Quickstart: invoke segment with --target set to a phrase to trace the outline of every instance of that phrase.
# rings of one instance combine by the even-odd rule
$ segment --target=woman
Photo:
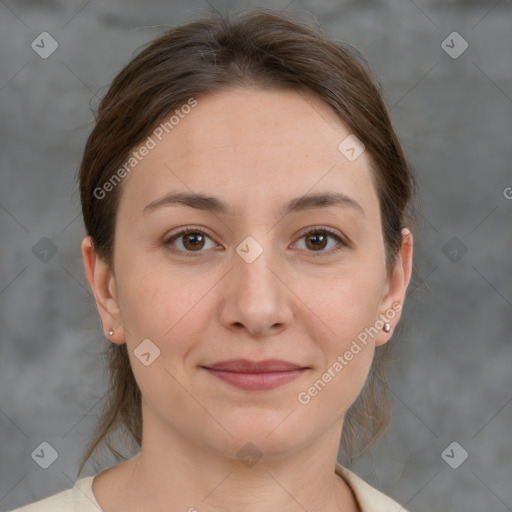
[[[152,42],[119,73],[99,106],[96,124],[86,144],[79,177],[82,206],[87,235],[81,244],[85,270],[109,342],[110,394],[95,437],[82,461],[80,471],[100,442],[107,440],[118,427],[126,429],[141,448],[137,455],[94,476],[79,479],[74,487],[17,510],[196,511],[398,511],[402,507],[337,462],[339,441],[349,462],[368,449],[389,422],[384,367],[386,347],[400,318],[412,267],[413,242],[410,203],[415,183],[378,90],[368,71],[349,50],[289,16],[254,11],[228,17],[208,17],[171,30]]]

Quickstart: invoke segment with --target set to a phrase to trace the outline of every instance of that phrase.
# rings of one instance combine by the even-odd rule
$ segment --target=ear
[[[409,229],[405,228],[402,231],[402,245],[397,257],[392,273],[388,276],[381,301],[379,318],[385,323],[391,324],[391,328],[390,332],[385,332],[382,328],[375,338],[375,345],[383,345],[392,337],[393,331],[400,319],[407,289],[411,278],[413,255],[413,235]]]
[[[124,331],[122,327],[120,312],[117,300],[117,295],[115,277],[113,272],[101,258],[96,254],[93,242],[92,237],[86,236],[82,241],[81,247],[85,270],[86,277],[94,296],[98,312],[100,316],[103,326],[103,330],[108,339],[114,343],[121,344],[125,342]],[[107,334],[110,330],[114,331],[113,335]]]

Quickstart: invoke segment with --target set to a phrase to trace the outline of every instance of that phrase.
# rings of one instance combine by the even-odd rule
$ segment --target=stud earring
[[[386,332],[390,332],[391,330],[391,324],[387,323],[385,323],[383,329]]]
[[[114,332],[111,328],[108,332],[108,333],[111,337],[114,333]]]

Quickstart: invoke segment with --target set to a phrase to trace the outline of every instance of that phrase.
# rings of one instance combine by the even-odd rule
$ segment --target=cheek
[[[328,281],[329,285],[322,288],[310,286],[307,303],[310,309],[310,321],[305,324],[308,334],[321,348],[321,358],[318,372],[311,381],[313,388],[303,390],[312,398],[321,394],[318,405],[322,403],[338,412],[349,407],[358,395],[367,377],[374,355],[374,339],[379,331],[376,327],[376,323],[379,319],[379,306],[382,289],[381,274],[375,271],[339,272]],[[321,331],[316,330],[321,325]]]
[[[126,267],[124,272],[120,271],[118,277],[122,285],[118,290],[122,321],[126,329],[126,342],[133,372],[144,398],[155,405],[165,388],[166,403],[183,403],[184,408],[189,402],[177,382],[187,382],[187,368],[182,364],[188,353],[195,346],[199,336],[194,336],[194,331],[202,323],[198,320],[206,315],[201,298],[207,294],[208,289],[206,281],[198,282],[165,271],[156,267],[139,266],[131,263],[130,268]],[[145,365],[138,355],[150,351],[150,361],[155,353],[159,355],[149,365]],[[138,347],[145,347],[144,351]],[[148,338],[152,344],[147,343]]]
[[[321,348],[321,357],[318,361],[317,370],[297,397],[298,402],[317,411],[319,417],[327,417],[333,421],[348,410],[355,400],[363,387],[369,372],[374,357],[375,345],[373,339],[378,331],[372,329],[375,322],[373,300],[365,304],[349,302],[332,316],[331,325],[335,333],[320,339],[316,336],[316,342]]]
[[[201,279],[194,278],[194,270],[188,272],[183,269],[171,270],[167,267],[155,265],[149,266],[141,261],[139,265],[133,260],[129,266],[120,267],[118,279],[121,284],[119,291],[119,301],[123,323],[127,331],[127,344],[133,348],[144,339],[149,338],[163,351],[176,353],[185,351],[193,345],[194,332],[201,324],[201,319],[208,314],[204,311],[209,291],[214,287],[217,280]]]
[[[346,343],[353,339],[366,329],[374,325],[379,316],[379,306],[383,289],[383,274],[376,269],[362,268],[352,268],[348,270],[339,270],[328,276],[324,276],[321,281],[301,279],[304,285],[298,293],[299,296],[307,297],[306,302],[311,311],[311,314],[316,316],[324,327],[323,331],[327,334],[327,352],[331,354],[337,350],[342,350]],[[295,282],[302,282],[298,278]]]
[[[178,295],[178,290],[166,286],[162,280],[158,280],[150,272],[138,273],[136,269],[132,269],[125,275],[120,276],[120,280],[123,284],[119,291],[119,303],[124,326],[126,326],[127,336],[133,342],[137,338],[161,338],[164,333],[171,328],[176,321],[179,314],[179,302],[173,299],[173,295]]]

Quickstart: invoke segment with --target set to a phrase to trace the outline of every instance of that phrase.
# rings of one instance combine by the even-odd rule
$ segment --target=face
[[[341,425],[344,413],[357,397],[367,377],[376,344],[386,343],[392,334],[382,331],[382,320],[397,324],[409,276],[411,251],[403,253],[392,276],[386,273],[379,204],[366,151],[354,160],[348,159],[338,146],[351,132],[330,109],[314,98],[298,92],[238,89],[197,97],[197,105],[186,116],[147,153],[124,180],[117,217],[113,274],[84,247],[87,275],[96,296],[105,331],[116,328],[110,341],[127,344],[133,371],[143,396],[144,427],[168,433],[231,457],[249,440],[268,456],[305,447],[328,430]],[[217,363],[235,359],[258,361],[277,359],[295,364],[300,370],[254,376],[235,374],[236,384],[226,381],[227,373],[207,370]],[[173,202],[170,194],[201,194],[213,200]],[[318,198],[329,193],[332,201]]]

